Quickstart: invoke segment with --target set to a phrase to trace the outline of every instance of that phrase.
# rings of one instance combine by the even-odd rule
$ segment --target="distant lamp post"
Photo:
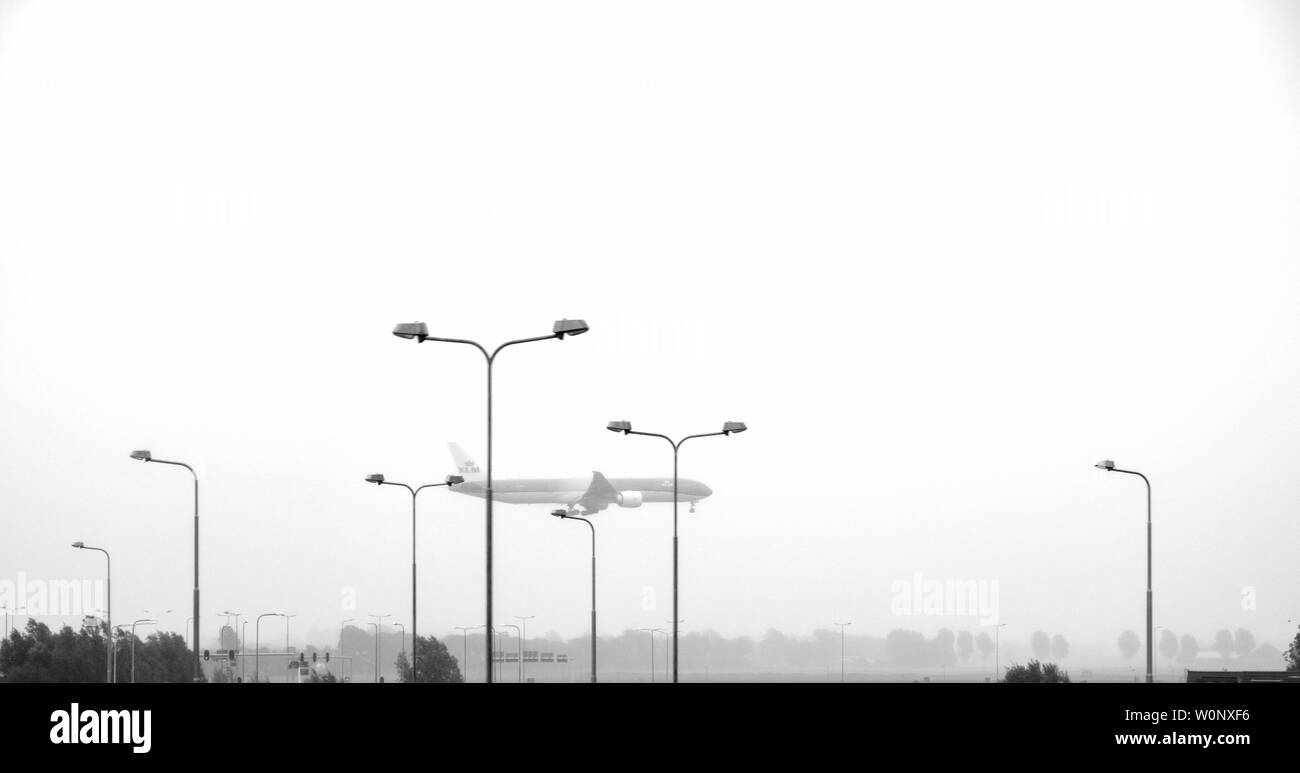
[[[845,651],[844,647],[845,637],[845,628],[853,623],[850,621],[841,623],[839,622],[833,623],[840,628],[841,648],[840,668],[841,672],[841,683],[844,683],[845,679]]]
[[[382,632],[382,620],[393,615],[387,613],[382,615],[372,614],[368,615],[376,620],[369,624],[375,626],[375,675],[374,682],[378,683],[380,679],[380,635]]]
[[[597,623],[596,600],[596,531],[593,523],[587,518],[571,514],[563,509],[552,510],[552,515],[558,518],[581,521],[587,524],[591,533],[591,608],[590,612],[591,624],[591,671],[590,680],[592,684],[597,683]]]
[[[663,629],[657,628],[644,628],[638,630],[642,632],[646,632],[650,634],[650,640],[651,650],[650,648],[651,683],[655,683],[655,669],[654,646],[654,633],[664,633]]]
[[[523,647],[522,636],[520,626],[513,624],[502,624],[500,628],[513,628],[518,641],[517,650],[519,661],[517,671],[517,681],[522,684],[523,678]]]
[[[1004,622],[994,625],[995,631],[995,684],[1002,681],[1000,670],[1000,628],[1004,627],[1008,624]]]
[[[462,668],[463,672],[462,677],[464,681],[468,681],[467,641],[467,632],[470,630],[475,630],[486,627],[479,624],[479,626],[455,626],[454,629],[462,631],[463,643]]]
[[[1154,679],[1152,582],[1152,536],[1151,513],[1151,489],[1149,481],[1141,472],[1117,468],[1112,460],[1104,460],[1097,463],[1096,467],[1105,471],[1124,473],[1140,477],[1146,485],[1147,493],[1147,573],[1146,596],[1146,683],[1153,683]]]
[[[285,635],[286,646],[285,650],[287,654],[292,652],[290,645],[290,622],[293,616],[294,618],[298,614],[285,614],[284,617],[286,622]]]
[[[285,617],[284,613],[277,612],[275,613],[263,613],[256,618],[255,627],[255,665],[254,682],[260,683],[260,623],[262,618],[269,616],[278,616]]]
[[[106,549],[86,545],[81,541],[72,543],[72,548],[96,551],[103,553],[106,558],[106,589],[107,597],[106,606],[107,642],[106,683],[113,683],[113,668],[114,652],[113,633],[111,610],[111,557]],[[7,613],[6,616],[6,627],[5,636],[8,637]]]
[[[676,621],[680,616],[678,606],[679,587],[678,536],[678,459],[680,446],[692,438],[716,436],[728,436],[746,431],[747,427],[744,422],[729,421],[725,422],[721,431],[687,436],[675,441],[663,434],[638,431],[633,430],[630,421],[613,421],[608,423],[607,428],[611,432],[662,438],[673,447],[673,617]],[[678,625],[675,621],[673,626],[672,661],[672,682],[678,683]]]
[[[406,654],[405,637],[405,631],[404,624],[396,622],[392,625],[400,630],[401,652],[404,656]],[[413,678],[414,680],[414,663],[412,660],[411,662]]]
[[[403,323],[396,325],[392,333],[397,337],[418,342],[433,341],[463,344],[477,348],[485,357],[487,368],[487,449],[485,483],[486,573],[486,623],[488,634],[485,638],[488,667],[486,681],[490,684],[493,680],[491,665],[493,646],[492,636],[493,614],[493,483],[492,471],[493,453],[492,409],[493,365],[498,354],[507,347],[530,342],[554,339],[563,340],[565,336],[576,336],[588,332],[589,326],[582,320],[561,319],[554,323],[552,334],[508,341],[500,345],[490,353],[480,344],[471,340],[429,336],[427,326],[424,322]]]
[[[526,675],[526,660],[524,656],[524,649],[526,646],[526,621],[536,616],[514,616],[515,619],[520,620],[521,627],[520,630],[520,682],[523,683],[527,682]]]
[[[180,462],[153,458],[149,450],[137,450],[130,453],[131,459],[184,467],[191,473],[194,481],[194,576],[193,599],[193,634],[192,638],[193,660],[192,681],[197,682],[201,680],[199,619],[200,615],[199,550],[199,483],[196,472],[190,465]]]
[[[131,666],[130,670],[131,678],[131,684],[135,683],[136,670],[135,667],[135,646],[136,636],[135,629],[138,624],[155,624],[156,620],[144,618],[133,621],[130,625],[131,631],[131,645],[130,652]],[[118,626],[119,629],[127,627],[125,624]]]
[[[426,484],[416,487],[403,483],[387,481],[384,475],[376,473],[366,477],[364,481],[378,485],[392,485],[404,488],[411,494],[411,579],[412,601],[412,635],[413,639],[410,666],[412,670],[412,683],[418,681],[417,660],[417,647],[415,640],[417,633],[417,621],[416,544],[416,503],[419,493],[426,488],[447,487],[461,484],[465,481],[461,475],[448,475],[443,483],[433,484]],[[403,630],[403,648],[404,646],[404,628]]]

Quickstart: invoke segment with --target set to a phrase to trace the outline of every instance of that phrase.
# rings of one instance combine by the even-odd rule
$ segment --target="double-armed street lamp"
[[[515,619],[520,620],[520,682],[523,683],[527,681],[526,674],[526,660],[524,656],[524,649],[527,645],[526,638],[526,626],[527,620],[534,618],[536,616],[514,616]]]
[[[553,516],[563,519],[582,521],[589,526],[591,534],[591,608],[590,612],[591,622],[591,672],[590,679],[591,683],[597,683],[597,623],[596,600],[596,531],[593,523],[587,518],[572,514],[568,510],[558,509],[551,512]]]
[[[196,472],[190,465],[180,462],[153,458],[149,450],[138,450],[131,452],[130,457],[137,460],[184,467],[191,473],[194,481],[194,576],[193,599],[193,634],[192,638],[193,658],[192,680],[196,682],[201,680],[199,623],[200,611],[199,565],[199,483]]]
[[[404,488],[411,494],[411,531],[412,535],[411,550],[412,620],[412,634],[413,640],[410,664],[412,671],[412,683],[418,681],[417,658],[418,646],[415,641],[417,633],[417,596],[416,527],[417,499],[420,492],[426,488],[447,487],[464,483],[464,478],[459,475],[448,475],[443,483],[421,485],[416,487],[403,483],[386,480],[384,475],[376,473],[366,477],[364,481],[378,485],[392,485]],[[403,647],[405,641],[403,632]]]
[[[1118,472],[1138,476],[1146,483],[1147,497],[1147,565],[1146,602],[1146,683],[1152,683],[1154,679],[1153,662],[1153,618],[1152,595],[1152,536],[1151,513],[1151,489],[1149,480],[1141,472],[1117,468],[1112,460],[1104,460],[1096,463],[1095,467],[1110,472]]]
[[[630,421],[612,421],[606,426],[609,431],[627,434],[662,438],[673,447],[673,607],[672,682],[678,683],[678,635],[679,627],[677,621],[679,617],[678,600],[679,592],[678,573],[678,459],[680,447],[688,440],[695,438],[717,436],[728,436],[746,431],[747,427],[744,422],[729,421],[724,423],[722,430],[717,432],[689,435],[676,441],[663,434],[638,431],[633,430]]]
[[[398,324],[392,332],[394,336],[419,342],[434,341],[470,345],[479,350],[485,358],[487,367],[487,448],[485,486],[486,572],[486,625],[489,634],[485,637],[488,668],[486,680],[490,684],[493,680],[491,667],[493,645],[491,633],[493,622],[493,542],[492,409],[493,365],[498,354],[507,347],[524,343],[575,336],[589,331],[589,326],[582,320],[562,319],[554,323],[552,333],[548,335],[514,340],[503,343],[490,353],[484,346],[472,340],[429,336],[427,326],[424,322],[404,323]]]
[[[106,558],[106,600],[107,646],[106,683],[113,683],[113,663],[114,657],[113,632],[111,612],[111,557],[106,549],[86,545],[82,540],[72,543],[72,548],[97,551],[103,553]],[[8,635],[7,629],[4,636]]]
[[[499,628],[513,628],[518,641],[517,648],[517,652],[519,660],[517,671],[517,681],[522,684],[523,678],[523,641],[520,626],[513,624],[502,624]]]

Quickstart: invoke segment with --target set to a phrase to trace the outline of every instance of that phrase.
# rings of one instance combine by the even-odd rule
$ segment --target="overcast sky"
[[[183,469],[130,461],[136,447],[195,465],[201,478],[204,639],[216,632],[219,610],[295,612],[294,639],[332,643],[341,619],[384,612],[409,625],[409,499],[362,482],[370,472],[417,484],[455,472],[446,444],[456,440],[484,462],[484,363],[471,348],[394,339],[393,323],[423,319],[435,334],[495,342],[547,333],[555,318],[586,318],[589,335],[509,349],[497,363],[495,476],[669,476],[667,444],[603,431],[611,419],[678,436],[746,420],[751,432],[686,444],[680,470],[716,492],[681,521],[683,629],[761,635],[769,626],[797,634],[851,619],[855,634],[979,627],[975,618],[891,615],[893,580],[997,580],[1004,638],[1025,641],[1034,629],[1105,643],[1144,624],[1145,502],[1141,480],[1093,469],[1101,457],[1148,474],[1154,487],[1155,623],[1204,638],[1241,625],[1281,647],[1300,611],[1300,441],[1300,10],[1286,2],[674,3],[0,2],[0,579],[101,577],[102,560],[67,546],[78,539],[113,551],[115,619],[171,608],[165,627],[182,630],[192,591],[190,483]],[[587,530],[549,517],[547,506],[497,506],[497,623],[532,614],[529,631],[579,635],[588,630]],[[601,634],[664,624],[671,616],[671,507],[650,505],[598,514]],[[483,623],[483,502],[436,490],[420,509],[421,631]]]

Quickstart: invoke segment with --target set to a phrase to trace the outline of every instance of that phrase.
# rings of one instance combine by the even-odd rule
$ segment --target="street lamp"
[[[1008,625],[1005,622],[994,625],[995,631],[995,683],[1001,682],[1000,665],[1000,628]]]
[[[285,638],[286,644],[286,653],[291,653],[290,642],[290,622],[292,617],[297,616],[297,614],[290,615],[289,613],[284,615],[286,622]]]
[[[91,550],[101,552],[106,556],[106,584],[107,600],[106,604],[107,628],[107,644],[106,683],[112,683],[113,657],[113,641],[111,615],[111,557],[106,549],[86,545],[81,541],[72,543],[72,548]],[[6,609],[6,627],[5,636],[8,637],[7,613]]]
[[[416,572],[416,503],[419,492],[427,488],[458,485],[464,482],[463,477],[458,475],[448,475],[443,483],[435,484],[425,484],[414,488],[408,484],[387,481],[383,474],[373,474],[366,477],[364,481],[378,485],[395,485],[406,489],[411,495],[411,501],[412,561],[411,565],[412,573],[411,579],[412,591],[412,631],[413,641],[410,665],[412,670],[412,682],[418,681],[417,660],[417,647],[415,641],[417,633],[417,595]]]
[[[464,673],[462,674],[463,680],[468,681],[467,643],[467,632],[470,630],[476,630],[485,627],[481,625],[477,626],[455,626],[454,628],[462,632],[463,642],[463,647],[462,668]]]
[[[380,615],[372,614],[368,615],[377,621],[368,624],[376,626],[375,639],[375,683],[379,683],[380,673],[380,634],[382,630],[382,620],[393,615],[387,613]]]
[[[242,650],[246,639],[246,628],[248,621],[243,620],[240,631],[239,654],[240,678],[241,683],[245,683],[245,674],[246,670],[245,666],[246,658],[243,654]]]
[[[343,619],[340,625],[340,630],[338,654],[341,658],[343,655],[343,634],[346,627],[347,623],[352,622],[356,619],[354,618]],[[343,667],[343,661],[340,661],[340,671],[346,671]]]
[[[520,648],[520,683],[526,682],[526,661],[524,655],[524,647],[526,647],[526,621],[536,616],[514,616],[514,618],[521,621]]]
[[[257,617],[255,625],[255,665],[254,682],[260,683],[260,622],[263,617],[270,616],[285,616],[284,613],[263,613]]]
[[[850,621],[842,623],[838,622],[833,624],[840,628],[841,648],[841,683],[844,683],[845,679],[845,658],[844,653],[845,627],[853,623]]]
[[[405,637],[405,629],[403,624],[395,622],[393,625],[400,629],[401,651],[404,656],[406,654]],[[414,676],[414,670],[413,661],[412,662],[412,672]]]
[[[591,683],[597,683],[597,623],[596,600],[596,531],[592,522],[586,518],[571,514],[563,509],[552,510],[552,515],[559,518],[581,521],[587,524],[591,532],[591,623]]]
[[[1124,473],[1139,476],[1146,483],[1147,495],[1147,575],[1146,598],[1146,683],[1152,683],[1154,679],[1153,666],[1153,626],[1152,589],[1152,537],[1151,514],[1151,489],[1149,481],[1146,476],[1139,472],[1117,468],[1112,460],[1104,460],[1097,463],[1096,467],[1105,471]]]
[[[192,680],[196,682],[200,681],[201,671],[199,650],[200,646],[199,624],[200,608],[199,571],[199,481],[193,468],[183,462],[155,459],[148,450],[131,451],[130,457],[137,460],[184,467],[190,472],[194,480],[194,576],[193,599],[193,667]]]
[[[131,684],[135,684],[135,644],[136,638],[135,629],[138,624],[155,624],[156,620],[145,618],[133,621],[130,625],[132,641],[131,642],[131,667],[130,671],[131,675]],[[127,624],[122,624],[118,628],[125,628]]]
[[[519,660],[517,670],[517,681],[522,684],[523,678],[523,641],[520,626],[513,624],[502,624],[500,628],[511,628],[515,629],[515,633],[518,641],[517,651]]]
[[[518,344],[553,339],[563,340],[565,336],[576,336],[587,332],[589,328],[585,321],[562,319],[554,323],[552,334],[508,341],[500,345],[489,354],[486,348],[472,340],[429,336],[427,325],[422,322],[398,324],[392,332],[394,336],[419,342],[434,341],[472,345],[484,355],[487,367],[487,455],[484,497],[485,501],[486,555],[486,624],[489,634],[485,639],[488,664],[492,662],[492,638],[490,634],[493,622],[493,543],[492,412],[493,365],[498,354],[507,347]],[[490,667],[486,679],[489,684],[493,681]]]
[[[657,628],[643,628],[637,630],[643,632],[648,632],[650,635],[650,642],[651,646],[650,653],[650,663],[651,667],[650,671],[652,685],[655,681],[655,670],[654,647],[654,635],[656,632],[663,633],[663,629]]]
[[[725,436],[746,431],[747,427],[744,422],[727,421],[719,432],[688,435],[675,442],[666,435],[633,430],[630,421],[611,421],[607,426],[608,430],[626,435],[631,434],[662,438],[672,446],[673,450],[673,610],[674,620],[679,619],[678,598],[679,593],[678,574],[678,456],[681,445],[693,438],[716,436]],[[674,621],[673,630],[673,684],[678,682],[678,624]]]

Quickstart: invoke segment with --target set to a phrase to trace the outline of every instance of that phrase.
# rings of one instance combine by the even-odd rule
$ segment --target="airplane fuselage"
[[[572,507],[583,497],[592,482],[589,477],[566,479],[506,479],[493,481],[494,501],[512,504],[561,504]],[[673,480],[669,478],[610,478],[609,483],[620,492],[640,492],[643,503],[671,503],[673,499]],[[678,501],[684,503],[696,502],[712,494],[712,489],[697,480],[678,478]],[[483,498],[487,495],[484,481],[478,480],[456,485],[452,490],[462,494]]]

